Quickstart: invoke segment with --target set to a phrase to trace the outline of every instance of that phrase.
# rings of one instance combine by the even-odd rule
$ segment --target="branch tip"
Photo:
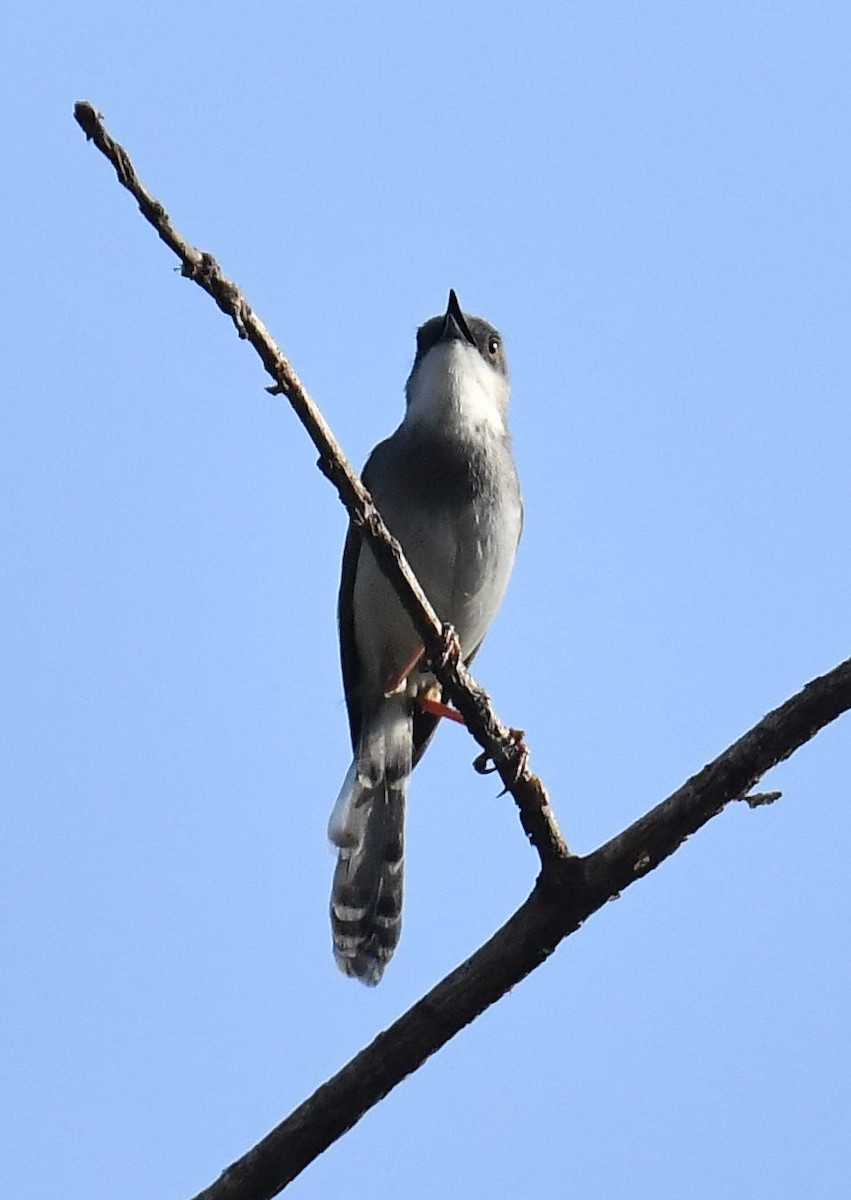
[[[94,138],[99,124],[103,119],[103,114],[99,112],[87,101],[77,101],[74,106],[74,116],[89,141]]]
[[[782,792],[778,791],[772,791],[761,793],[749,793],[736,799],[746,802],[749,808],[753,809],[764,806],[769,806],[782,797]]]

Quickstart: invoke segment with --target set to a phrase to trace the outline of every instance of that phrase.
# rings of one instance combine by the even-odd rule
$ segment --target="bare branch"
[[[765,718],[682,787],[616,837],[588,856],[554,860],[545,866],[531,895],[489,941],[440,983],[377,1038],[194,1200],[270,1200],[389,1091],[464,1027],[544,961],[564,938],[576,930],[586,919],[677,850],[684,840],[743,794],[769,770],[851,706],[851,659],[813,682]]]
[[[320,467],[334,483],[353,520],[360,524],[380,565],[397,590],[427,648],[436,673],[485,753],[479,760],[491,758],[518,805],[524,829],[540,854],[543,869],[529,898],[485,944],[335,1075],[195,1200],[269,1200],[414,1069],[548,957],[558,944],[607,902],[668,857],[691,835],[732,801],[743,800],[753,807],[773,802],[780,793],[752,793],[759,779],[851,706],[851,659],[814,681],[774,711],[653,810],[585,858],[571,855],[558,829],[543,784],[528,770],[522,735],[499,722],[486,696],[459,661],[459,648],[452,629],[442,627],[366,491],[294,371],[236,286],[224,277],[213,258],[186,243],[173,227],[163,207],[141,186],[126,151],[112,140],[91,104],[75,105],[76,121],[114,165],[120,181],[136,198],[142,212],[181,260],[183,273],[203,287],[232,319],[241,337],[250,340],[275,382],[271,391],[286,394],[320,453]]]
[[[120,183],[135,197],[143,215],[182,262],[181,273],[201,286],[231,318],[240,336],[252,344],[275,383],[270,392],[285,394],[320,454],[318,466],[335,486],[353,521],[360,526],[379,565],[396,590],[424,644],[434,672],[463,717],[472,735],[495,765],[504,784],[516,802],[524,830],[544,862],[569,854],[542,782],[528,768],[529,752],[518,736],[495,714],[488,695],[473,679],[460,658],[460,647],[452,629],[442,625],[406,560],[398,541],[391,535],[357,473],[352,468],[324,418],[290,364],[237,285],[223,275],[214,257],[190,245],[174,227],[164,206],[140,182],[127,151],[108,134],[101,114],[87,101],[75,103],[74,116],[82,129],[114,166]]]

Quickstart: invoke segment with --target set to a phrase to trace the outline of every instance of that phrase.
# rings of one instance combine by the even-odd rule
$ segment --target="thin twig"
[[[181,261],[183,274],[202,287],[231,318],[240,337],[249,341],[258,353],[268,374],[276,381],[270,391],[286,395],[319,452],[319,467],[335,486],[352,520],[360,526],[382,571],[394,586],[424,645],[433,670],[483,751],[494,763],[505,786],[517,804],[523,828],[544,863],[569,854],[542,781],[528,769],[529,750],[497,716],[485,691],[475,682],[461,660],[457,638],[451,628],[443,626],[414,575],[397,540],[389,532],[370,495],[347,460],[332,431],[293,368],[236,284],[224,276],[214,257],[189,244],[175,228],[164,206],[142,185],[127,151],[106,131],[102,115],[87,101],[77,102],[73,114],[86,135],[113,164],[120,182],[136,199],[142,214]]]
[[[771,791],[762,793],[751,793],[739,798],[744,802],[752,809],[759,807],[771,805],[781,798],[782,794],[780,791]]]

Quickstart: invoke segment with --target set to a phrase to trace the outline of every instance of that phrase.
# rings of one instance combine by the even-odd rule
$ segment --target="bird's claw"
[[[529,751],[524,740],[526,731],[516,728],[510,728],[508,732],[512,744],[518,752],[514,767],[513,776],[509,783],[500,791],[499,796],[505,795],[509,788],[517,784],[527,769],[529,757]],[[497,769],[489,752],[485,750],[478,755],[473,763],[473,767],[476,772],[484,775],[494,773]]]
[[[484,749],[473,761],[473,769],[478,773],[482,775],[490,774],[496,771],[496,767],[492,762],[490,754]]]
[[[440,670],[445,669],[452,664],[456,664],[460,659],[460,645],[456,631],[451,624],[443,624],[441,632],[439,654],[431,659],[431,667]]]

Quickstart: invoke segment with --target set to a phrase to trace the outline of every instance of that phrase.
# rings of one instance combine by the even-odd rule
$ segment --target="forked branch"
[[[369,496],[298,377],[237,286],[223,275],[214,258],[187,243],[172,225],[165,208],[141,185],[127,152],[111,138],[94,106],[82,101],[75,106],[75,119],[115,167],[120,182],[134,195],[144,216],[181,261],[182,273],[200,285],[231,318],[239,334],[255,347],[275,384],[268,390],[286,395],[320,453],[319,466],[335,485],[352,519],[360,524],[380,565],[398,593],[425,644],[435,672],[486,755],[492,759],[517,804],[524,829],[541,856],[541,872],[528,899],[487,943],[443,980],[194,1200],[269,1200],[412,1071],[549,956],[558,944],[610,899],[658,865],[731,801],[744,799],[754,807],[772,802],[778,793],[751,794],[758,780],[851,706],[851,658],[813,682],[768,715],[683,786],[616,837],[584,858],[571,855],[558,829],[544,786],[528,769],[528,756],[520,739],[496,717],[489,700],[460,662],[455,635],[441,624]]]

